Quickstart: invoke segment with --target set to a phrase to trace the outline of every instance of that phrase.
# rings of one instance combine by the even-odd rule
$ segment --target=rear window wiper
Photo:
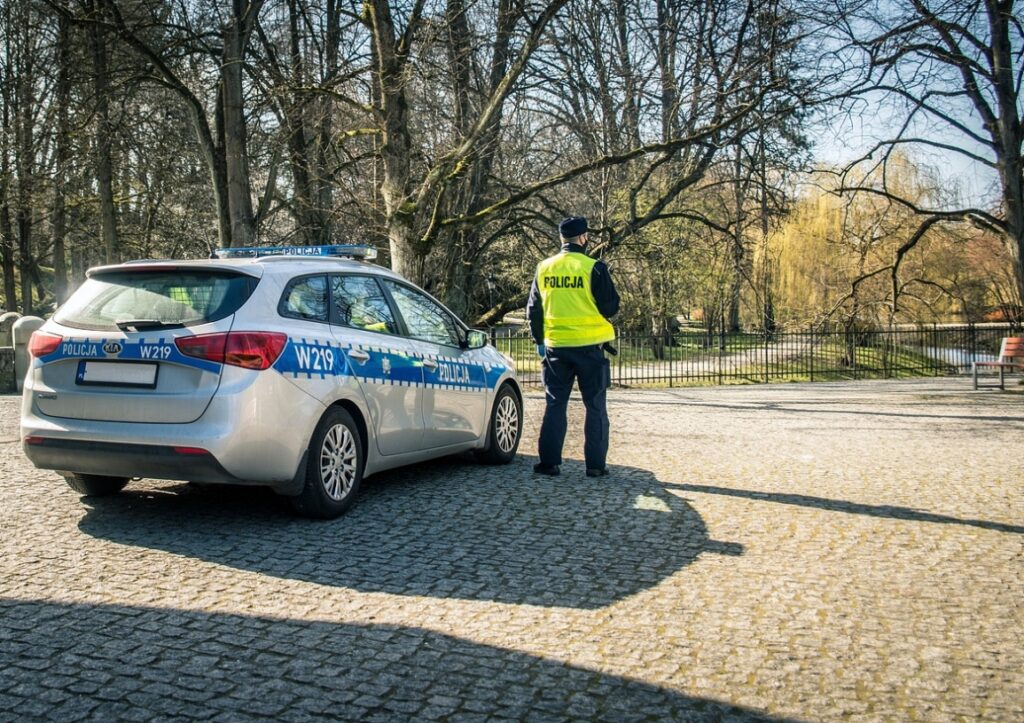
[[[138,331],[159,329],[182,328],[186,325],[179,322],[168,322],[152,319],[133,319],[131,320],[121,320],[115,321],[116,326],[123,331]]]

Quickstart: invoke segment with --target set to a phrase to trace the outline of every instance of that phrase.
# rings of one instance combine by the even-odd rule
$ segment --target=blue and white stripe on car
[[[33,368],[38,368],[50,363],[66,360],[129,361],[162,362],[178,364],[210,372],[218,372],[222,366],[220,363],[185,355],[180,352],[173,340],[164,337],[150,338],[141,337],[135,340],[103,338],[98,340],[86,338],[78,339],[71,337],[64,339],[53,353],[32,360]]]
[[[508,370],[506,366],[489,362],[471,363],[461,359],[440,355],[415,356],[403,351],[382,346],[352,344],[344,346],[327,341],[305,337],[290,337],[288,343],[273,367],[276,371],[294,378],[325,378],[329,376],[353,376],[365,383],[458,390],[478,390],[493,389]],[[370,355],[366,361],[354,361],[349,357],[352,350]],[[423,365],[426,359],[436,363],[436,367]]]

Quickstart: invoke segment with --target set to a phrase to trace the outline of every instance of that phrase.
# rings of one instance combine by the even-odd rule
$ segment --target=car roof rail
[[[342,258],[366,261],[373,261],[377,256],[377,249],[369,245],[346,244],[295,246],[235,247],[215,249],[210,258],[225,259],[277,257],[326,258]]]

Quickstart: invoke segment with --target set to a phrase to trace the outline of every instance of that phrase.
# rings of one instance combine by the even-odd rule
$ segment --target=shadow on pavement
[[[72,720],[217,719],[238,721],[258,718],[280,720],[436,720],[467,715],[482,720],[493,716],[521,720],[621,720],[734,721],[771,720],[759,713],[542,658],[415,628],[313,622],[110,605],[78,605],[0,600],[0,718]]]
[[[695,484],[668,484],[670,488],[695,492],[737,497],[821,509],[830,511],[919,522],[965,525],[984,529],[1017,534],[1024,534],[1024,526],[1014,525],[983,520],[959,518],[901,506],[883,505],[873,505],[797,494],[765,492]]]
[[[483,467],[453,460],[424,464],[370,478],[354,508],[332,522],[315,522],[292,517],[285,499],[255,488],[194,488],[185,484],[134,492],[130,485],[119,497],[83,500],[88,510],[78,525],[85,534],[119,543],[155,549],[277,577],[374,592],[588,609],[597,609],[653,586],[695,560],[703,552],[742,555],[741,546],[712,541],[699,514],[645,470],[617,466],[609,477],[592,479],[569,467],[557,478],[533,476],[529,470],[532,460],[523,457],[509,467]]]

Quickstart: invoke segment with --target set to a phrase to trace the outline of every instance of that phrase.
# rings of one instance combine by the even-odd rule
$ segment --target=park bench
[[[998,360],[994,361],[978,361],[972,362],[972,373],[974,389],[978,389],[978,369],[982,367],[998,369],[999,379],[999,388],[1004,390],[1004,374],[1007,369],[1013,370],[1017,369],[1024,370],[1024,337],[1005,337],[1001,342]]]

